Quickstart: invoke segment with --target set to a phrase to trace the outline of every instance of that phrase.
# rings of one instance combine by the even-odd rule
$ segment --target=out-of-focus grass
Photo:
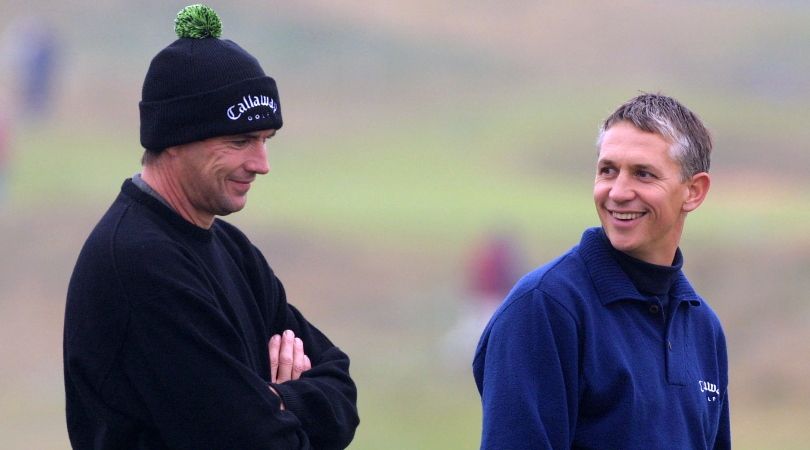
[[[806,450],[810,441],[810,429],[807,425],[810,421],[810,412],[805,405],[799,406],[771,405],[763,407],[763,405],[736,405],[732,404],[732,432],[734,448],[745,450]]]
[[[103,205],[113,200],[123,179],[139,171],[140,150],[136,142],[126,141],[117,137],[113,130],[107,129],[94,130],[79,127],[70,129],[49,127],[20,130],[14,138],[10,166],[10,196],[16,207],[29,210],[52,205],[58,205],[82,207]]]
[[[396,387],[382,388],[366,383],[359,404],[362,422],[352,449],[366,449],[371,450],[391,448],[450,449],[476,449],[480,441],[480,403],[470,377],[453,380],[436,380],[443,375],[435,371],[425,370],[423,380]]]

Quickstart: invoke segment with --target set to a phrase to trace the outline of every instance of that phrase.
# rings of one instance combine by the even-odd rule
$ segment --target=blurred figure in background
[[[444,336],[442,342],[443,360],[456,368],[467,368],[469,360],[475,349],[475,345],[488,320],[514,284],[520,272],[521,260],[513,235],[501,229],[485,234],[472,250],[465,268],[465,300],[456,322]]]
[[[570,448],[663,449],[730,449],[727,348],[719,319],[682,273],[683,255],[678,247],[687,215],[701,205],[710,188],[709,166],[712,141],[700,118],[674,99],[660,95],[643,94],[626,102],[603,122],[597,143],[598,153],[593,198],[602,227],[585,230],[578,246],[522,278],[493,316],[482,335],[472,366],[483,406],[482,449],[566,449]]]
[[[484,310],[490,309],[490,315],[497,306],[502,301],[517,279],[520,259],[518,255],[517,248],[511,235],[501,230],[488,234],[472,252],[467,269],[467,284],[471,301],[480,305],[477,309]]]
[[[60,50],[57,34],[54,28],[43,17],[28,16],[16,19],[7,29],[4,39],[5,52],[7,56],[15,101],[15,114],[19,114],[20,119],[38,120],[47,118],[54,108],[54,95]]]

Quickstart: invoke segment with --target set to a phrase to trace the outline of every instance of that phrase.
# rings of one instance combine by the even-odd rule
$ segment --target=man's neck
[[[166,206],[173,209],[163,197],[151,187],[148,183],[143,180],[141,173],[137,173],[132,176],[132,182],[139,188],[144,192],[148,194],[159,201]]]
[[[182,217],[189,222],[201,228],[208,229],[213,225],[214,220],[214,216],[209,214],[205,214],[195,210],[192,206],[182,187],[174,177],[170,176],[168,169],[159,163],[148,164],[142,167],[141,178],[173,209]]]

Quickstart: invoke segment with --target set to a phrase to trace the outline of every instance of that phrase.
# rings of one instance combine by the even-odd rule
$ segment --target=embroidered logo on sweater
[[[703,380],[698,381],[700,392],[705,394],[708,402],[716,402],[720,396],[720,392],[718,387],[714,384]]]

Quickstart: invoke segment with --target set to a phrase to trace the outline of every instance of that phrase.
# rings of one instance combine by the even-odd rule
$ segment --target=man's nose
[[[264,142],[259,141],[254,144],[254,148],[251,149],[250,157],[245,167],[249,171],[259,174],[267,174],[270,169],[266,147]]]
[[[616,202],[625,202],[631,200],[635,197],[635,192],[633,187],[632,178],[626,174],[620,173],[614,180],[610,188],[609,195],[610,199]]]

